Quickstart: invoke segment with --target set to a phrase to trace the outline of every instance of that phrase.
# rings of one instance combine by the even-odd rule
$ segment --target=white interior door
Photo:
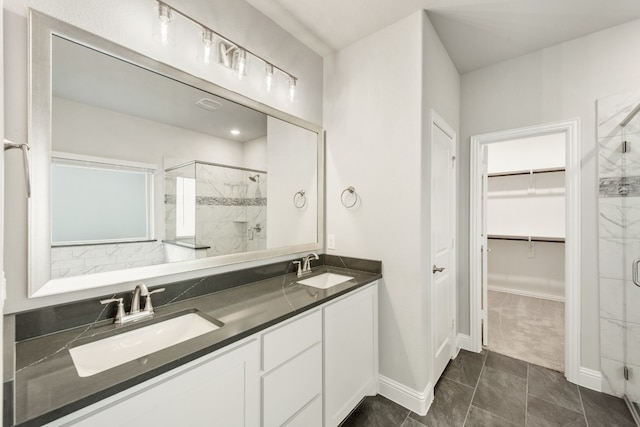
[[[441,375],[454,353],[456,332],[455,321],[456,314],[455,291],[455,256],[456,196],[455,173],[455,133],[436,113],[432,111],[431,130],[431,219],[432,241],[432,332],[434,353],[433,362],[433,379],[435,383]]]

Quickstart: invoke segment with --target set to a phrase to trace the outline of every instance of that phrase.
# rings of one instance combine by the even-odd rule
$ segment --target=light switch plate
[[[327,237],[327,249],[334,250],[335,250],[335,235],[333,234],[328,234]]]

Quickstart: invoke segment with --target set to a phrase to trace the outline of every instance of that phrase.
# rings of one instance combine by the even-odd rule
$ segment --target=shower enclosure
[[[178,258],[198,258],[266,249],[267,225],[267,172],[197,161],[191,161],[165,170],[165,241],[192,250],[192,256],[183,256]]]
[[[640,395],[640,283],[638,272],[640,260],[640,92],[618,95],[598,100],[599,184],[599,239],[600,329],[602,386],[604,392],[623,397],[636,422],[640,427],[639,407]]]

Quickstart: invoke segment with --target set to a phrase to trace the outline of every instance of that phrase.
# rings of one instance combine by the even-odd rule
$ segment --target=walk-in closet
[[[564,372],[565,338],[565,230],[566,225],[565,202],[565,138],[563,134],[552,134],[489,144],[486,151],[487,168],[484,186],[486,190],[486,225],[488,253],[486,258],[487,288],[485,303],[488,310],[488,321],[484,329],[483,343],[490,350],[556,370]]]

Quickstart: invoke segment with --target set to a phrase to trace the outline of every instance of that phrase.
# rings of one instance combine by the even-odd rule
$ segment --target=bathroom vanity
[[[377,281],[381,274],[327,266],[314,268],[313,277],[328,272],[353,278],[325,289],[299,284],[300,279],[293,273],[163,306],[157,309],[152,322],[186,312],[195,312],[218,319],[223,325],[211,332],[90,376],[80,377],[68,349],[132,327],[128,325],[118,326],[104,321],[20,342],[16,346],[16,359],[21,365],[16,370],[16,422],[20,425],[63,425],[112,426],[131,422],[127,414],[135,414],[136,424],[147,425],[294,426],[337,426],[366,395],[376,394],[378,369],[377,322]]]

